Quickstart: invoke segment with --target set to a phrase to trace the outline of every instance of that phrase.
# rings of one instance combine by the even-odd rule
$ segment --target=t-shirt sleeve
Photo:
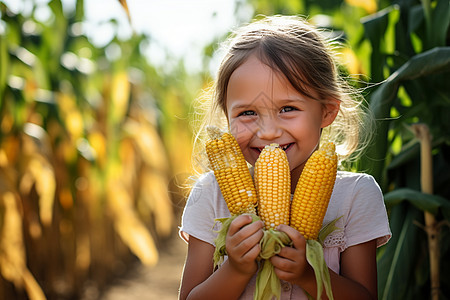
[[[217,204],[220,200],[221,194],[214,176],[212,172],[203,175],[197,180],[190,193],[183,212],[180,230],[180,235],[185,241],[189,241],[189,236],[193,236],[201,240],[214,245],[214,240],[218,234],[214,231],[217,231],[215,219],[217,218]]]
[[[381,189],[373,177],[369,175],[362,175],[355,182],[352,201],[351,201],[345,227],[346,247],[348,247],[375,239],[377,242],[377,248],[387,243],[391,236],[388,218]]]

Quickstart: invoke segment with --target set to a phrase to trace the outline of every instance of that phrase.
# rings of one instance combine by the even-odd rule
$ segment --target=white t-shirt
[[[340,217],[335,225],[340,229],[329,235],[324,242],[324,257],[328,267],[339,274],[340,253],[349,247],[376,239],[378,247],[387,243],[391,236],[386,210],[381,190],[372,176],[365,174],[338,171],[336,181],[323,224],[325,225]],[[223,198],[213,172],[209,172],[202,175],[195,184],[188,199],[183,213],[180,236],[188,242],[190,235],[213,245],[216,237],[219,224],[214,219],[229,217],[230,213]],[[300,287],[282,281],[282,290],[281,299],[307,299]],[[241,299],[253,299],[255,276],[242,294]]]

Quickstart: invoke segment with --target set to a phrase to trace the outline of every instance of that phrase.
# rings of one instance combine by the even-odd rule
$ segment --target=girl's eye
[[[248,110],[249,111],[244,111],[239,114],[239,116],[252,116],[256,115],[256,112]]]
[[[288,112],[292,111],[297,110],[297,109],[291,106],[286,106],[285,108],[284,106],[281,110],[282,113],[287,112]]]

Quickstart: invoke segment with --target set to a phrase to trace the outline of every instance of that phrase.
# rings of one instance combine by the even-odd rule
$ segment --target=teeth
[[[282,145],[278,146],[283,150],[286,150],[290,145],[291,144],[287,144],[286,145]],[[259,152],[261,152],[264,148],[265,147],[261,148],[258,148]]]

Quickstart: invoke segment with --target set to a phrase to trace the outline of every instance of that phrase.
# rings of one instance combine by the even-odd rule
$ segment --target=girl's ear
[[[342,101],[335,99],[329,99],[324,102],[323,107],[322,121],[321,128],[323,128],[329,126],[335,119],[339,111],[340,107],[340,102]]]

